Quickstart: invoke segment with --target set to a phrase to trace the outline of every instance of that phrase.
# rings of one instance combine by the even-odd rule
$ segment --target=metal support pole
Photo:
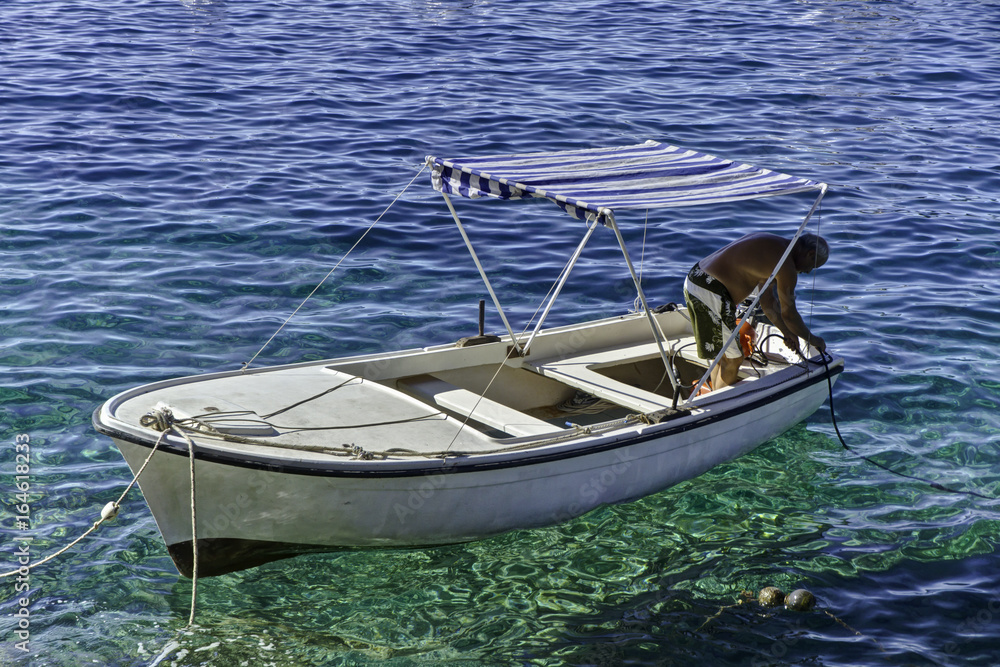
[[[441,192],[453,217],[457,225],[463,239],[477,267],[489,293],[506,328],[512,342],[516,349],[519,347],[517,339],[508,321],[497,296],[477,255],[454,207],[447,193]]]
[[[540,330],[556,299],[559,295],[568,278],[571,271],[580,257],[584,248],[598,224],[596,216],[579,245],[567,264],[564,268],[552,295],[549,299],[543,312],[533,332],[524,346],[522,353],[527,354],[533,340]]]
[[[612,228],[617,238],[630,273],[632,277],[645,314],[650,326],[669,379],[673,387],[676,397],[679,390],[679,384],[673,373],[673,369],[665,350],[660,336],[660,332],[650,310],[639,279],[632,263],[623,238],[617,225],[612,210],[604,209],[601,214],[605,216],[607,226]]]

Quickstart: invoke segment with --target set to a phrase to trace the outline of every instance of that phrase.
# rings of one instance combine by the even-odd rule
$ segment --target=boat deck
[[[629,415],[659,413],[674,406],[673,388],[666,376],[658,344],[647,340],[621,341],[622,333],[635,326],[635,319],[608,320],[603,326],[567,332],[529,357],[509,356],[506,342],[467,348],[446,346],[351,358],[332,365],[324,362],[166,381],[123,396],[114,408],[116,418],[127,424],[138,424],[145,413],[166,406],[179,418],[195,419],[210,428],[196,427],[191,434],[206,446],[256,456],[318,461],[347,455],[401,458],[439,455],[443,452],[482,453],[546,443],[580,433],[577,426],[609,426]],[[684,386],[692,386],[705,370],[705,361],[697,358],[691,336],[675,321],[675,333],[664,343]],[[788,366],[779,362],[761,370],[745,363],[745,383]],[[568,342],[582,339],[585,343],[569,347]]]

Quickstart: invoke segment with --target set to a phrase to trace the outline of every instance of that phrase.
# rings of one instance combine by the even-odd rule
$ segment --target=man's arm
[[[774,296],[775,286],[771,285],[761,296],[759,303],[769,321],[778,328],[782,335],[787,346],[797,352],[800,348],[797,337],[790,330],[782,318],[781,309],[777,299]]]
[[[777,305],[772,298],[772,306],[778,305],[778,321],[774,322],[782,332],[787,345],[796,351],[800,351],[797,338],[802,338],[821,352],[825,351],[825,341],[820,337],[812,334],[802,319],[796,307],[795,294],[795,289],[797,282],[797,276],[793,268],[786,264],[775,278],[775,290],[777,294]]]

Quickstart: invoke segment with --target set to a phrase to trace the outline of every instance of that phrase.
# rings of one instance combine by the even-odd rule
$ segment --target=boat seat
[[[533,436],[559,430],[558,426],[533,417],[495,401],[430,375],[420,375],[398,380],[397,387],[408,394],[428,401],[450,411],[470,418],[516,437]]]
[[[655,342],[645,342],[628,347],[618,347],[599,352],[592,352],[576,357],[568,357],[554,362],[560,364],[565,363],[574,364],[583,360],[589,368],[597,369],[624,363],[636,362],[656,358],[660,356],[659,348]],[[693,336],[674,338],[662,345],[669,355],[672,347],[676,355],[694,362],[704,364],[704,360],[699,359],[694,345],[695,341]],[[551,359],[544,362],[551,363]]]
[[[617,347],[601,351],[591,351],[574,356],[551,357],[525,362],[526,366],[545,376],[641,413],[650,413],[672,406],[672,399],[639,389],[612,379],[598,372],[598,369],[660,357],[659,348],[655,342],[644,342],[631,346]],[[678,355],[693,361],[698,359],[693,344],[693,336],[671,340]],[[669,347],[665,342],[664,347],[669,351]]]
[[[543,375],[601,398],[642,413],[651,413],[672,405],[671,399],[614,380],[598,371],[605,368],[657,358],[661,355],[656,342],[645,342],[634,345],[587,352],[573,356],[567,355],[537,359],[523,365]],[[707,361],[698,357],[693,336],[670,339],[664,346],[669,355],[672,348],[676,356],[703,367],[707,367]],[[740,372],[753,370],[753,365],[745,360]],[[755,380],[752,375],[743,380]]]

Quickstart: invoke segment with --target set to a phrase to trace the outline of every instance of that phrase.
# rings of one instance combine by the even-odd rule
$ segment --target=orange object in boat
[[[757,338],[755,329],[751,325],[748,320],[745,320],[740,328],[739,339],[740,346],[744,357],[748,357],[752,354]]]

